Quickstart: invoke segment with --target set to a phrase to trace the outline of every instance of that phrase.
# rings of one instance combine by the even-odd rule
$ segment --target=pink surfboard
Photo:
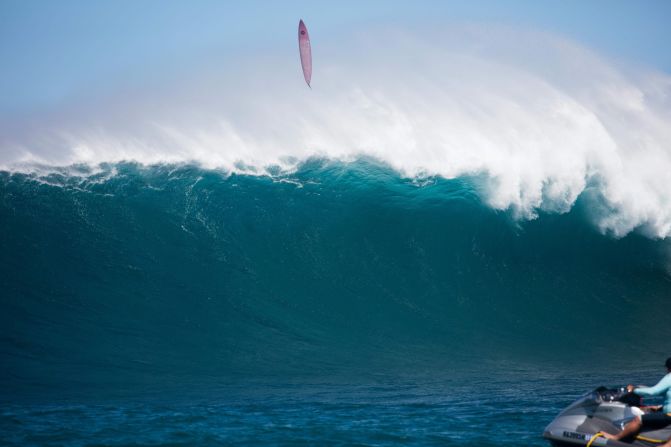
[[[312,72],[312,59],[310,41],[307,28],[301,19],[299,23],[298,34],[299,50],[302,68],[305,80],[309,87],[311,88],[310,84]]]

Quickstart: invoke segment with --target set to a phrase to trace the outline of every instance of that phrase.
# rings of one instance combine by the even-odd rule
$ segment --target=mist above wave
[[[334,36],[330,42],[315,41],[314,90],[305,89],[300,76],[294,44],[279,47],[274,55],[263,54],[193,67],[195,74],[181,81],[144,91],[125,91],[4,125],[0,162],[7,170],[38,163],[50,165],[93,164],[131,160],[146,164],[195,162],[205,167],[259,173],[269,166],[291,169],[313,155],[347,161],[363,156],[378,158],[405,176],[438,176],[450,178],[476,174],[484,179],[483,198],[494,209],[510,209],[521,218],[534,218],[539,210],[567,212],[582,193],[594,199],[593,219],[602,231],[621,236],[637,228],[653,238],[671,236],[671,102],[671,76],[612,62],[576,43],[546,34],[469,26],[445,32],[379,29],[350,36]]]

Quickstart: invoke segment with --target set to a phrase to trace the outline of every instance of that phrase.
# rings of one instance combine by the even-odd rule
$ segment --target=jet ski
[[[661,428],[648,429],[644,428],[637,437],[620,441],[607,440],[597,433],[602,432],[613,434],[620,432],[627,423],[637,416],[645,414],[641,408],[642,402],[640,397],[632,393],[628,393],[626,388],[612,389],[601,387],[582,396],[558,415],[546,428],[543,435],[555,447],[583,446],[596,447],[623,447],[642,446],[646,447],[657,446],[671,438],[671,425]]]

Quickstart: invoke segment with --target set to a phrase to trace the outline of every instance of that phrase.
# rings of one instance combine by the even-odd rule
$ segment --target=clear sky
[[[0,115],[15,116],[46,108],[58,107],[61,103],[96,92],[112,91],[121,84],[144,84],[170,76],[177,76],[199,59],[217,57],[232,65],[241,52],[271,51],[278,46],[295,45],[297,20],[302,17],[309,26],[313,41],[361,27],[381,25],[414,26],[474,22],[494,23],[517,27],[544,30],[566,36],[613,58],[671,73],[671,1],[657,0],[619,1],[615,0],[573,1],[528,0],[455,2],[442,0],[432,1],[345,1],[331,2],[284,0],[280,1],[224,1],[216,0],[182,1],[119,0],[111,1],[71,0],[49,1],[21,0],[0,0]]]

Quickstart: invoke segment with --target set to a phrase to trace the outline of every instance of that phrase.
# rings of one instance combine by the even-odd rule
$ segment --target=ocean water
[[[669,243],[634,231],[619,239],[597,230],[604,205],[589,183],[568,212],[539,211],[536,219],[494,209],[484,201],[490,184],[477,176],[405,178],[384,164],[367,158],[348,163],[311,158],[290,172],[270,169],[269,175],[233,174],[186,164],[105,164],[95,167],[45,168],[26,173],[0,171],[0,440],[3,445],[497,445],[546,445],[540,434],[557,412],[584,392],[601,385],[654,382],[664,373],[663,360],[670,355],[669,298]]]

